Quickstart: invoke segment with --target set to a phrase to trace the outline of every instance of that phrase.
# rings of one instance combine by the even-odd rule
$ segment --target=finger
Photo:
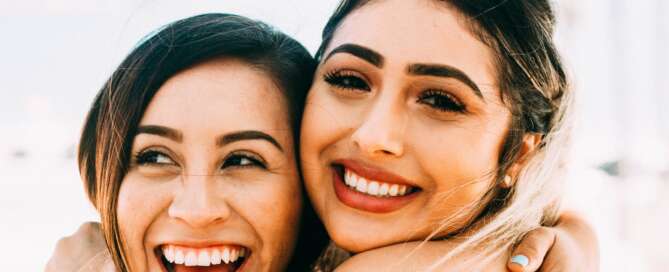
[[[517,272],[537,271],[542,264],[545,256],[552,246],[555,241],[556,234],[552,229],[545,227],[541,227],[529,232],[515,249],[511,255],[512,256],[507,263],[507,267],[510,271]]]

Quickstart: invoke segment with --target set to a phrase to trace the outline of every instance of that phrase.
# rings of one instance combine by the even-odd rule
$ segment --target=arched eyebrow
[[[283,152],[284,150],[282,146],[278,142],[275,138],[266,133],[260,131],[254,130],[246,130],[244,131],[238,131],[226,134],[221,136],[217,138],[216,145],[219,146],[223,146],[230,143],[239,141],[250,140],[263,140],[268,142],[275,146],[279,151]]]
[[[183,136],[181,132],[175,129],[163,126],[155,125],[144,125],[138,127],[136,135],[143,134],[149,134],[164,137],[180,143],[182,142]]]
[[[246,130],[244,131],[237,131],[218,136],[216,139],[216,146],[220,147],[235,142],[249,140],[263,140],[268,142],[277,148],[279,151],[284,152],[283,148],[275,138],[264,132],[255,130]],[[179,143],[183,142],[183,135],[181,131],[168,127],[157,125],[144,125],[138,127],[137,134],[149,134],[164,137]]]
[[[384,57],[379,53],[367,47],[355,44],[347,43],[338,46],[331,51],[326,57],[323,61],[326,61],[335,54],[340,53],[347,53],[355,56],[362,59],[379,68],[382,68],[384,63]]]
[[[415,64],[411,64],[407,66],[407,73],[411,75],[428,76],[443,77],[456,79],[471,88],[475,95],[484,100],[482,93],[479,87],[475,83],[467,74],[460,70],[454,67],[448,65],[438,64],[426,64],[419,63]]]

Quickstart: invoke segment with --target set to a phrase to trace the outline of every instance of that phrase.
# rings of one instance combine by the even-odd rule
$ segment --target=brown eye
[[[163,153],[159,151],[152,150],[148,150],[140,153],[136,157],[136,161],[138,165],[174,165],[175,163],[170,157]]]
[[[243,153],[234,153],[225,158],[221,168],[236,167],[259,167],[265,169],[267,168],[263,160],[254,155]]]
[[[428,90],[420,95],[417,101],[419,103],[424,104],[432,108],[440,111],[451,112],[464,112],[466,109],[462,103],[458,99],[452,95],[444,91],[438,90]]]
[[[338,71],[333,72],[325,74],[324,79],[327,83],[333,86],[343,89],[362,91],[366,92],[370,91],[370,88],[366,81],[360,77],[352,73],[348,72]]]

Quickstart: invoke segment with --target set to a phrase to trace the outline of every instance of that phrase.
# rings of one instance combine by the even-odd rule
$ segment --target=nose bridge
[[[222,221],[229,217],[230,211],[225,197],[216,193],[213,187],[216,177],[212,175],[195,174],[183,175],[182,178],[181,187],[175,195],[173,200],[168,210],[169,216],[182,221],[193,227],[206,227],[207,225]]]
[[[404,141],[403,137],[407,119],[405,114],[402,109],[401,96],[398,94],[399,90],[382,90],[379,96],[370,109],[356,130],[353,135],[353,139],[362,151],[371,154],[391,154],[397,156],[403,154],[404,145]]]

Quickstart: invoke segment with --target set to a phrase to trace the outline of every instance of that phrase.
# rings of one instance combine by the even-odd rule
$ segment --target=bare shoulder
[[[383,247],[363,252],[355,255],[337,267],[336,272],[369,271],[377,271],[379,270],[392,272],[407,271],[427,271],[431,269],[434,271],[506,271],[506,262],[508,257],[508,253],[503,254],[482,265],[486,256],[479,256],[474,252],[467,252],[444,262],[440,263],[441,259],[455,247],[454,243],[446,241],[431,241],[426,243],[416,242],[410,242]],[[473,267],[477,265],[481,267]]]

